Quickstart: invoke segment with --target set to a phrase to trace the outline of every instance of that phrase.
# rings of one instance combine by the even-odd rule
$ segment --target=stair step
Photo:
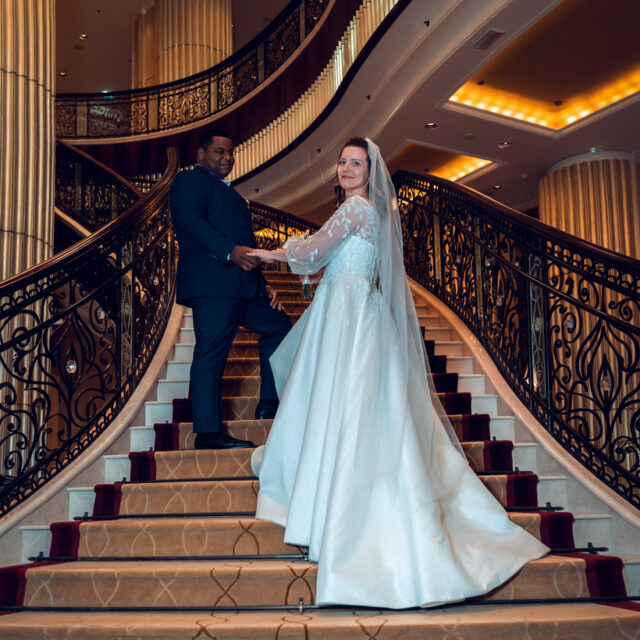
[[[165,608],[169,607],[274,606],[297,606],[301,597],[307,602],[312,602],[314,597],[316,566],[310,562],[265,560],[227,562],[223,561],[186,560],[178,562],[166,561],[131,561],[123,562],[72,562],[42,566],[34,565],[27,573],[24,603],[28,606],[61,606],[122,607],[132,606]]]
[[[154,447],[157,451],[163,451],[175,449],[194,449],[194,443],[193,424],[189,421],[183,421],[176,423],[167,420],[154,425],[155,436]],[[489,416],[472,414],[470,415],[448,415],[454,430],[461,441],[481,441],[490,439]],[[257,445],[264,444],[273,420],[228,420],[224,422],[228,432],[235,437],[250,441]],[[151,448],[147,446],[139,451],[147,451]],[[136,429],[150,429],[150,427],[136,427]]]
[[[246,477],[252,475],[250,460],[253,449],[215,449],[213,450],[177,450],[150,452],[132,452],[126,462],[131,465],[131,479],[137,482],[153,480],[175,480],[196,478],[211,479],[229,477]],[[495,471],[508,471],[512,470],[511,442],[486,441],[460,443],[474,471],[484,472]],[[268,430],[265,424],[264,434],[261,440],[265,440]],[[119,476],[110,482],[119,482],[123,476]],[[129,469],[127,469],[127,479],[129,479]]]
[[[130,451],[148,451],[154,447],[155,433],[152,426],[143,425],[141,426],[133,426],[129,428],[130,438]]]
[[[159,607],[285,606],[297,607],[300,599],[309,604],[314,602],[317,564],[302,560],[257,559],[228,561],[192,560],[173,561],[151,560],[69,562],[56,564],[34,564],[27,571],[24,604],[32,607],[72,606],[99,607]],[[473,601],[563,598],[583,598],[592,596],[587,580],[588,562],[594,560],[581,554],[547,556],[527,563],[515,576],[499,587]],[[610,586],[599,584],[601,595],[617,595],[618,584],[614,581]],[[597,562],[607,562],[601,556]]]
[[[21,562],[27,562],[29,557],[36,557],[41,553],[47,556],[51,543],[51,531],[49,525],[19,525],[22,552],[21,557]]]
[[[535,604],[482,606],[457,605],[438,610],[436,614],[432,610],[390,611],[366,611],[351,609],[306,609],[301,615],[279,611],[241,611],[233,613],[155,612],[81,612],[59,613],[41,612],[19,613],[0,617],[0,633],[13,640],[43,640],[43,629],[51,629],[50,637],[89,640],[121,637],[122,630],[126,629],[127,636],[141,640],[192,640],[197,637],[225,640],[249,640],[286,637],[319,638],[326,640],[408,638],[443,638],[455,628],[456,637],[477,640],[494,640],[498,638],[554,638],[573,639],[633,637],[640,624],[640,612],[594,603],[571,604]]]
[[[231,397],[232,396],[259,395],[260,375],[238,375],[226,374],[223,379],[221,387],[223,396]],[[175,398],[183,398],[187,396],[189,389],[189,379],[163,379],[158,381],[157,388],[157,400],[171,400]],[[457,375],[457,392],[484,395],[486,378],[484,374],[446,374],[450,375]],[[259,363],[255,364],[259,373]]]
[[[558,475],[556,476],[540,476],[539,481],[538,490],[540,503],[545,504],[548,502],[554,505],[567,505],[567,477],[564,475]]]
[[[53,523],[53,542],[48,526],[45,532],[39,531],[41,538],[35,543],[35,531],[29,555],[34,556],[41,552],[52,557],[111,558],[169,557],[232,556],[295,554],[305,552],[302,548],[286,544],[283,540],[283,529],[277,525],[248,516],[226,517],[217,516],[205,517],[168,517],[154,519],[136,518],[96,521],[80,521]],[[574,546],[570,534],[571,515],[562,513],[510,512],[509,518],[546,544],[561,548]]]
[[[640,594],[640,554],[635,554],[631,555],[622,555],[620,556],[624,563],[625,580],[627,587],[627,593],[631,595]]]
[[[538,447],[537,443],[514,443],[513,454],[513,464],[521,469],[537,469],[537,457]]]
[[[275,524],[250,517],[184,517],[178,518],[167,517],[155,519],[137,518],[116,520],[56,523],[54,527],[54,543],[50,554],[60,557],[81,557],[85,558],[118,557],[232,556],[298,554],[304,552],[301,548],[286,544],[283,540],[283,529]]]
[[[575,544],[578,547],[586,547],[590,542],[596,545],[611,548],[611,531],[612,515],[605,513],[596,514],[588,513],[573,513],[574,519],[573,529]]]
[[[95,490],[95,503],[87,509],[85,498],[80,516],[87,511],[95,516],[130,515],[247,512],[255,512],[259,484],[257,480],[241,479],[210,480],[197,478],[191,481],[185,479],[160,482],[148,482],[96,485]],[[534,474],[482,475],[479,479],[504,507],[535,507],[538,503],[537,490],[538,478]]]
[[[491,436],[499,440],[515,440],[515,423],[513,416],[505,416],[490,414],[491,416],[490,424]]]
[[[473,363],[473,358],[469,356],[451,356],[447,358],[447,371],[454,373],[465,374],[474,374]]]

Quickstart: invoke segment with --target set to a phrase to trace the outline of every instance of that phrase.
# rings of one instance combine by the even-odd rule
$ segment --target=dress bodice
[[[378,252],[377,245],[373,244],[356,233],[350,237],[341,245],[340,249],[326,267],[323,279],[328,283],[333,282],[337,278],[365,278],[369,284],[376,280],[378,269]]]
[[[309,237],[298,236],[290,238],[285,244],[287,261],[293,272],[301,274],[313,274],[326,266],[324,277],[328,282],[340,275],[366,279],[369,284],[377,278],[379,256],[378,243],[380,223],[378,214],[370,201],[362,196],[352,196],[343,202],[339,208],[325,223],[319,231]]]

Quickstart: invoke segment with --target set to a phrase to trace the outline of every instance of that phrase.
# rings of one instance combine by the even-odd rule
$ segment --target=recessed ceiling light
[[[495,190],[499,190],[502,189],[502,185],[493,185],[493,187],[491,187]]]
[[[79,36],[80,39],[84,39],[83,40],[88,38],[88,34],[84,33],[81,33]]]
[[[467,132],[463,134],[463,138],[469,140],[474,139],[476,138],[476,134],[473,132]]]
[[[502,143],[498,144],[498,148],[500,149],[504,149],[509,147],[510,145],[511,147],[511,142],[509,141],[503,141]]]
[[[61,77],[65,77],[67,76],[67,72],[63,70],[64,71],[61,71],[57,74]]]
[[[437,128],[437,123],[433,122],[429,122],[424,125],[424,128],[431,129]]]

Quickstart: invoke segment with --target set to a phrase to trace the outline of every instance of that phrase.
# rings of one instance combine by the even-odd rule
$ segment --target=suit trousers
[[[192,308],[195,337],[195,345],[190,375],[190,395],[192,403],[193,427],[195,433],[218,432],[222,430],[222,411],[221,382],[228,354],[239,327],[243,326],[259,334],[259,354],[261,379],[260,390],[260,400],[277,400],[277,394],[269,359],[291,327],[291,322],[284,312],[271,308],[268,298],[260,296],[252,299],[204,297],[192,298],[189,302]]]

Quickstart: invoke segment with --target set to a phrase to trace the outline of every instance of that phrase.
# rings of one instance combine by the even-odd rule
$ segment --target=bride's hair
[[[352,137],[344,144],[340,152],[339,157],[340,159],[345,148],[351,146],[360,148],[365,151],[367,160],[368,171],[371,172],[371,159],[369,153],[369,149],[367,141],[361,137]],[[338,180],[337,167],[336,168],[336,176],[337,184],[335,188],[336,200],[336,206],[339,206],[344,200],[345,196],[344,191],[340,185]]]

